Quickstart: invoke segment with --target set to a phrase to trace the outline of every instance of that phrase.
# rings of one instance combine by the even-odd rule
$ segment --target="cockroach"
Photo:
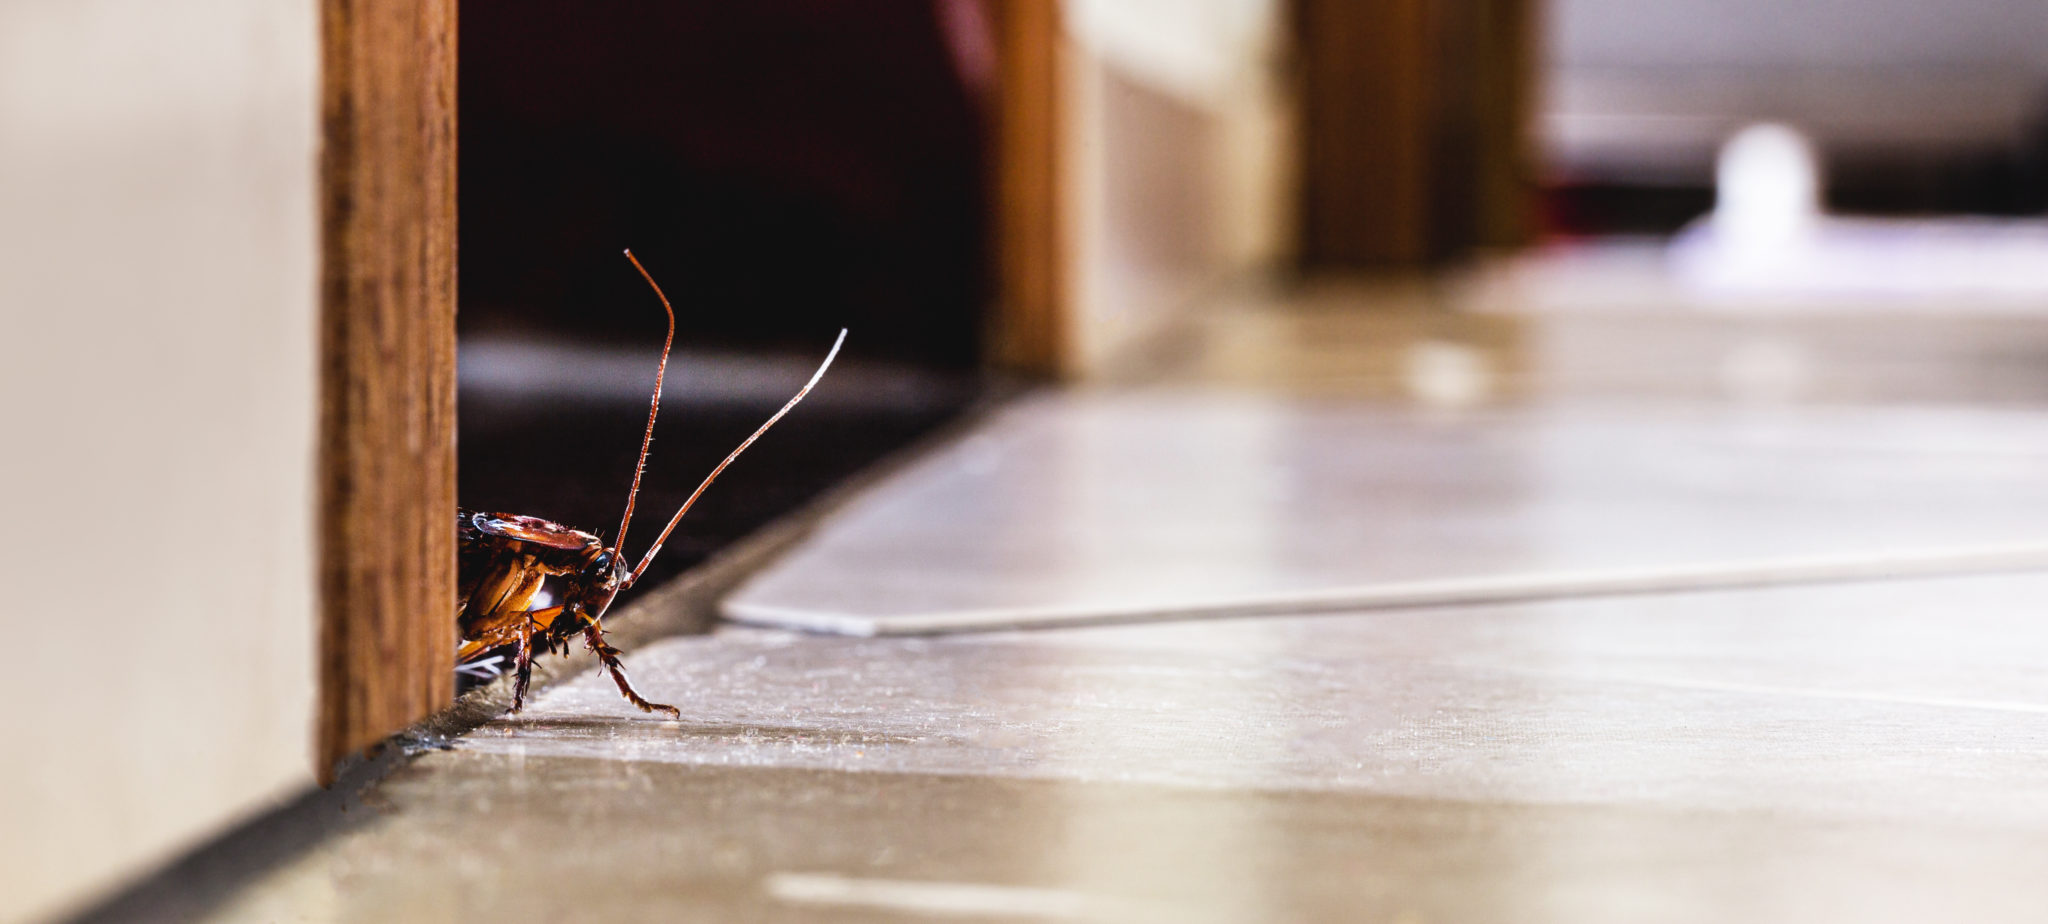
[[[459,580],[456,620],[461,640],[456,659],[461,670],[480,667],[493,650],[513,645],[513,713],[522,710],[535,651],[568,653],[571,639],[579,634],[600,660],[624,697],[643,711],[681,716],[677,707],[648,701],[634,689],[621,663],[619,650],[606,641],[601,619],[618,594],[640,578],[692,505],[727,467],[816,387],[847,337],[843,329],[822,364],[794,396],[717,465],[684,502],[642,558],[629,571],[623,549],[648,456],[675,328],[675,315],[667,296],[629,249],[624,254],[653,289],[668,316],[668,326],[643,440],[618,532],[609,546],[597,535],[543,519],[519,515],[458,510]],[[548,578],[557,579],[559,602],[536,608],[531,605]]]

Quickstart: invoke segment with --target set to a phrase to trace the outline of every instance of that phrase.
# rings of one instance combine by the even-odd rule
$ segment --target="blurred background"
[[[655,570],[670,575],[966,413],[1032,384],[1217,386],[1461,408],[1582,398],[2004,406],[2048,400],[2048,44],[2041,0],[1065,0],[494,1],[463,5],[458,40],[461,503],[608,530],[624,499],[663,331],[660,307],[618,251],[631,246],[676,301],[679,329],[637,534],[640,542],[732,446],[799,386],[843,326],[847,352],[814,396],[705,497]],[[0,560],[29,595],[5,617],[18,639],[87,634],[99,684],[44,711],[10,709],[0,739],[74,762],[7,761],[0,910],[69,908],[304,788],[313,608],[310,583],[319,51],[316,0],[191,0],[174,15],[141,0],[14,0],[0,7],[0,363],[12,480],[51,489],[17,493],[21,521],[58,525],[0,536]],[[78,588],[39,569],[81,555],[118,574],[105,532],[130,532],[139,588]],[[3,673],[10,703],[41,702],[80,683],[76,658],[33,658]]]
[[[844,361],[798,426],[785,427],[710,495],[662,569],[677,568],[968,406],[993,383],[1051,377],[1124,380],[1182,373],[1402,394],[1458,351],[1409,354],[1405,340],[1503,351],[1482,365],[1490,392],[1689,387],[1882,391],[1898,382],[1856,371],[1907,361],[1896,342],[1845,347],[1839,309],[1907,317],[1849,339],[1918,342],[1925,317],[2037,306],[2047,294],[2048,20],[2030,0],[1965,0],[1938,8],[1897,0],[1796,4],[1594,0],[1201,0],[786,2],[751,4],[623,2],[597,8],[521,0],[464,9],[460,28],[462,496],[468,505],[607,524],[620,503],[662,329],[657,305],[616,251],[633,246],[678,301],[680,333],[647,510],[668,507],[795,384],[839,326],[853,331]],[[1333,356],[1320,364],[1256,347],[1306,311]],[[1733,312],[1778,311],[1769,346]],[[2010,379],[1949,384],[1949,392],[2033,388]],[[1613,339],[1614,324],[1638,324],[1655,349]],[[1589,327],[1571,319],[1591,310],[1636,318]],[[1673,343],[1694,374],[1669,375]]]

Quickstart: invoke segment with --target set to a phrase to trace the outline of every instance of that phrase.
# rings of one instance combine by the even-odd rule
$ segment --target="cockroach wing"
[[[564,550],[577,550],[591,547],[599,541],[594,535],[557,523],[534,517],[505,514],[476,513],[471,516],[472,525],[483,533]]]

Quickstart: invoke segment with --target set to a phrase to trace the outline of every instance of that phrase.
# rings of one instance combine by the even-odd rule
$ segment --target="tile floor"
[[[1522,581],[1534,595],[1555,596],[1560,575],[1586,586],[1687,587],[1707,575],[1738,585],[1761,583],[1795,563],[1907,562],[1930,556],[2048,568],[2048,413],[2016,409],[1775,406],[1576,401],[1455,411],[1171,387],[1041,396],[993,417],[974,434],[891,479],[821,525],[810,541],[727,600],[726,615],[751,623],[871,635],[1190,614],[1231,615],[1234,601],[1262,611],[1328,610],[1399,587],[1401,603],[1460,602],[1476,592],[1496,600]]]
[[[856,639],[741,626],[641,645],[627,659],[645,693],[685,707],[679,723],[632,712],[601,676],[579,674],[547,687],[522,715],[499,718],[392,773],[349,827],[285,859],[211,910],[216,920],[1977,921],[2048,918],[2048,573],[2020,573],[1073,628]],[[1693,316],[1598,319],[1388,312],[1369,290],[1220,313],[1125,385],[1027,403],[844,508],[737,599],[874,617],[1031,605],[1068,607],[1410,578],[1872,553],[2048,540],[2048,325],[2022,315],[1895,328],[1883,317],[1771,328],[1777,347],[1741,358],[1745,338]]]

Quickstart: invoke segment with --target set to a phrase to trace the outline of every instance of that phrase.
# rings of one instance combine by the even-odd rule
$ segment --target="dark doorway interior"
[[[619,252],[630,245],[668,290],[678,310],[677,354],[628,553],[638,553],[703,474],[800,384],[842,326],[851,330],[844,355],[817,393],[720,479],[667,546],[654,574],[673,574],[955,414],[976,396],[988,291],[983,90],[974,76],[987,18],[975,1],[625,0],[596,4],[548,0],[495,0],[463,5],[460,41],[460,503],[468,507],[545,516],[611,537],[631,474],[664,325],[658,303]]]

